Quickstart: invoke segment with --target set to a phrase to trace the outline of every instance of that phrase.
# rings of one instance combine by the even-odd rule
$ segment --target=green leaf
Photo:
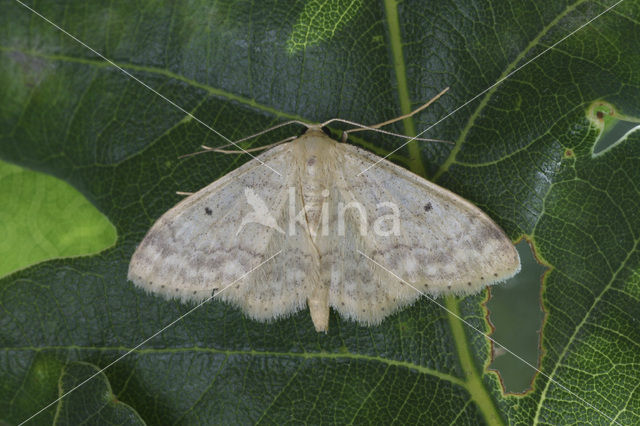
[[[4,236],[0,243],[0,258],[4,259],[0,267],[0,277],[14,271],[44,260],[82,255],[95,254],[114,244],[116,237],[115,228],[80,194],[66,183],[47,175],[27,170],[0,161],[0,200],[4,201],[0,206],[0,233]]]
[[[461,322],[455,314],[483,333],[490,332],[483,295],[439,300],[451,313],[425,299],[369,329],[332,315],[328,335],[315,333],[307,311],[266,325],[245,318],[238,310],[217,302],[206,304],[138,349],[138,344],[192,308],[140,292],[126,278],[129,257],[153,222],[180,199],[174,191],[194,191],[241,165],[248,157],[212,154],[179,159],[203,145],[221,146],[224,140],[13,0],[0,0],[0,159],[61,178],[81,192],[117,228],[117,244],[97,255],[46,261],[0,279],[0,421],[18,424],[57,398],[59,376],[70,390],[78,361],[104,368],[131,349],[135,350],[106,370],[98,385],[84,385],[34,418],[33,423],[50,424],[65,404],[104,401],[106,379],[116,399],[136,411],[146,424],[191,423],[371,422],[382,423],[638,423],[640,419],[640,271],[640,186],[640,148],[638,131],[592,155],[601,128],[591,123],[594,105],[604,102],[632,122],[640,116],[639,3],[628,0],[543,54],[545,50],[614,2],[453,1],[354,2],[198,1],[29,2],[33,8],[231,140],[243,137],[292,117],[314,122],[336,117],[372,124],[409,112],[449,86],[447,95],[420,115],[390,127],[414,135],[457,110],[423,136],[453,141],[455,145],[412,143],[391,156],[393,160],[478,204],[516,240],[526,236],[548,268],[541,295],[546,317],[542,333],[541,374],[536,374],[532,391],[524,395],[503,395],[498,375],[488,370],[492,351],[488,339]],[[376,153],[389,153],[400,145],[400,140],[368,134],[354,140]],[[281,129],[258,138],[249,145],[264,145],[290,135],[293,129]]]

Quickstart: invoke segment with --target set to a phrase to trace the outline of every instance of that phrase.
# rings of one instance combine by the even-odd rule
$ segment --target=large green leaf
[[[247,319],[237,310],[216,302],[207,304],[109,368],[96,386],[85,385],[32,420],[44,424],[80,420],[73,404],[93,422],[97,419],[142,419],[147,423],[415,422],[428,423],[636,423],[640,421],[640,249],[640,145],[637,131],[607,150],[591,153],[599,135],[593,104],[604,100],[613,107],[612,115],[640,116],[640,8],[637,1],[626,0],[433,128],[426,136],[455,141],[455,146],[411,143],[392,159],[477,203],[516,240],[525,235],[549,269],[544,279],[542,303],[547,313],[543,330],[541,370],[526,395],[503,395],[498,377],[487,369],[491,348],[488,340],[425,298],[372,329],[332,316],[328,335],[315,333],[307,312],[265,325]],[[449,85],[448,95],[419,116],[394,127],[398,131],[415,134],[464,103],[614,3],[610,1],[391,1],[220,1],[164,2],[151,0],[96,2],[76,1],[29,1],[39,12],[229,138],[239,138],[291,117],[317,122],[334,116],[373,124],[409,111]],[[153,221],[181,198],[174,191],[194,191],[247,161],[247,156],[211,155],[177,159],[202,145],[222,145],[222,139],[13,0],[0,0],[0,158],[62,178],[83,193],[117,228],[118,244],[97,255],[45,262],[0,279],[0,422],[19,423],[55,399],[57,395],[110,363],[191,308],[137,291],[126,278],[129,257]],[[482,295],[438,300],[482,332],[489,332]],[[357,142],[379,153],[392,151],[400,141],[369,134]],[[257,139],[254,144],[267,144],[290,134],[290,128]]]

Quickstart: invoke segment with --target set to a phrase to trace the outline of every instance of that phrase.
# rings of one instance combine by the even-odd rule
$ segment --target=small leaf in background
[[[101,213],[78,192],[66,183],[50,176],[28,170],[0,161],[0,240],[0,277],[20,269],[44,260],[95,254],[114,244],[116,240],[115,229]]]

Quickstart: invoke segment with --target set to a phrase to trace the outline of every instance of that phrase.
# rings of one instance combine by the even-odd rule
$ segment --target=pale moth
[[[520,260],[515,247],[499,226],[473,204],[405,169],[355,146],[335,141],[323,133],[320,125],[307,125],[308,130],[301,136],[267,151],[183,200],[158,219],[137,248],[130,262],[128,278],[143,289],[170,298],[200,302],[215,296],[238,307],[252,319],[264,321],[287,316],[308,306],[315,330],[328,331],[330,307],[344,317],[365,325],[375,325],[399,309],[416,301],[422,292],[431,296],[474,293],[489,285],[508,279],[520,270]]]

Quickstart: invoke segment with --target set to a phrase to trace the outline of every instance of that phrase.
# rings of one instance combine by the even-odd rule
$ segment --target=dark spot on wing
[[[308,159],[307,164],[308,166],[312,166],[314,165],[316,161],[316,157],[314,156],[312,156],[312,157]]]
[[[205,213],[210,216],[211,214],[212,216],[212,211],[209,207],[205,207]]]
[[[430,212],[428,211],[432,210],[432,205],[430,202],[424,205],[424,211],[426,212]]]

